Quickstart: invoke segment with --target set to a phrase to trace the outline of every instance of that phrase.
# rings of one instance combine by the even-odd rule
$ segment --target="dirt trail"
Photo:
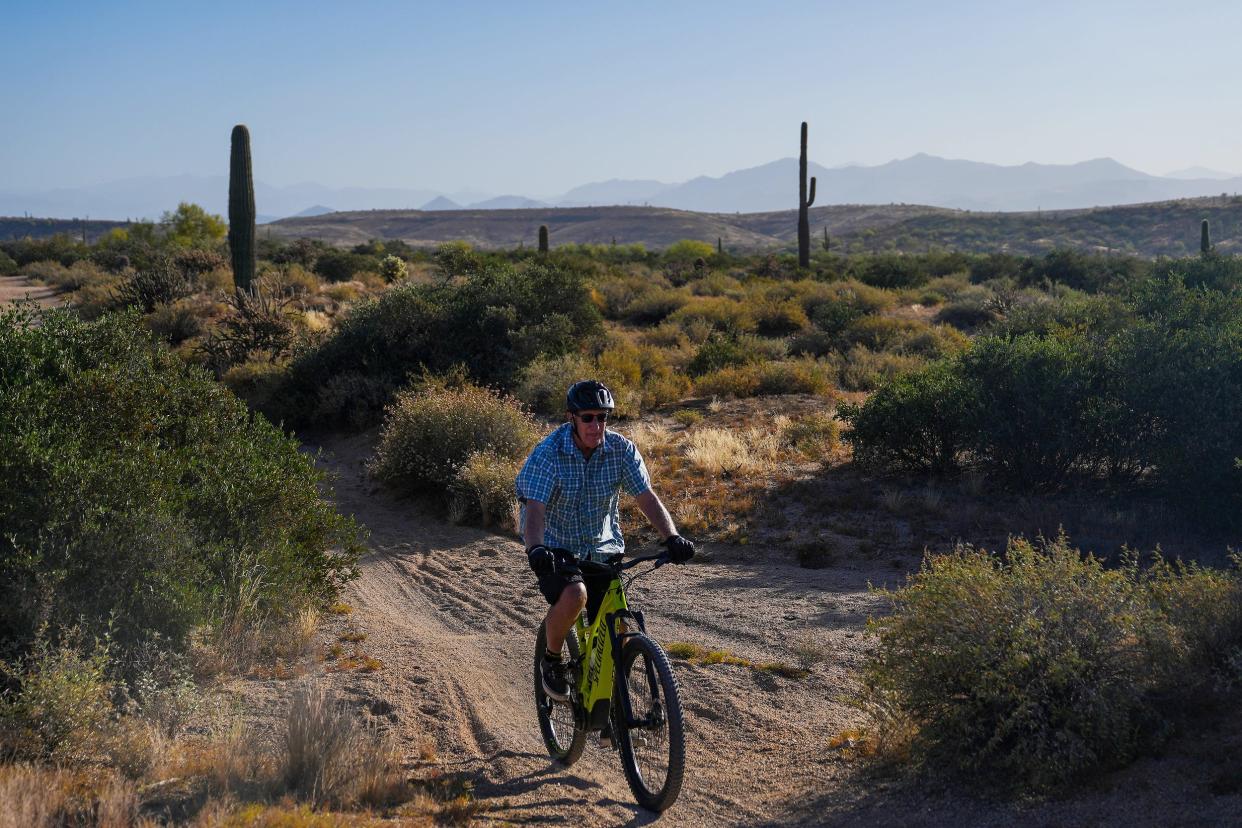
[[[687,567],[667,567],[639,581],[631,591],[632,602],[647,613],[649,631],[659,642],[686,641],[732,652],[756,663],[797,661],[787,646],[792,632],[811,630],[828,646],[827,659],[801,680],[741,666],[675,664],[687,717],[687,769],[682,794],[660,825],[1233,825],[1242,809],[1242,719],[1216,732],[1191,734],[1170,743],[1165,751],[1057,801],[996,802],[918,779],[886,780],[869,774],[827,747],[830,737],[860,723],[859,714],[840,700],[863,658],[865,617],[879,608],[866,584],[894,584],[903,574],[891,566],[849,559],[825,570],[800,569],[787,551],[712,547]],[[642,825],[657,819],[634,804],[615,753],[590,744],[581,762],[566,770],[551,763],[544,750],[533,709],[531,667],[534,634],[546,606],[536,590],[518,540],[446,523],[417,502],[395,499],[366,479],[363,464],[371,452],[373,434],[326,441],[321,461],[334,472],[338,505],[371,529],[370,550],[345,598],[356,609],[345,623],[367,634],[362,650],[385,663],[380,671],[329,674],[339,690],[401,738],[413,769],[429,740],[443,769],[473,781],[476,797],[488,806],[484,822],[546,822],[593,826]],[[287,692],[269,684],[264,692],[275,705]]]
[[[23,276],[5,276],[0,278],[0,307],[24,298],[35,300],[39,304],[45,307],[55,306],[55,292],[52,288],[31,283]]]
[[[474,778],[476,795],[492,804],[491,817],[514,821],[566,821],[586,825],[642,824],[652,817],[634,804],[615,753],[591,745],[583,759],[569,770],[552,765],[544,750],[533,710],[531,667],[534,634],[546,606],[536,589],[518,541],[442,522],[414,502],[393,500],[365,478],[361,464],[371,448],[366,436],[326,444],[323,460],[335,471],[338,505],[371,528],[371,550],[345,600],[356,608],[349,622],[367,634],[364,650],[385,662],[381,672],[348,674],[345,690],[386,721],[412,746],[429,737],[450,769]],[[649,630],[659,641],[692,641],[714,649],[726,649],[755,663],[796,660],[784,645],[791,631],[813,628],[831,648],[832,658],[807,678],[796,680],[741,666],[675,664],[687,715],[687,773],[680,801],[659,821],[671,825],[782,823],[793,805],[818,792],[839,763],[822,749],[828,738],[853,722],[857,715],[838,700],[847,673],[861,656],[861,630],[874,603],[866,583],[893,576],[892,570],[804,570],[788,559],[763,563],[763,551],[709,549],[710,562],[664,568],[636,583],[631,600],[647,613]]]

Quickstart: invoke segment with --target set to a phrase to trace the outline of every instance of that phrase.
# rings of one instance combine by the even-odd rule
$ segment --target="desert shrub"
[[[796,451],[812,459],[817,459],[834,450],[839,445],[840,431],[840,423],[833,415],[823,412],[813,412],[789,422],[781,433],[782,440]]]
[[[786,361],[761,363],[759,370],[757,394],[763,396],[789,394],[804,394],[829,395],[833,388],[828,366],[812,360],[803,359]]]
[[[756,331],[763,336],[786,336],[809,327],[811,322],[800,303],[789,300],[778,302],[763,302],[753,309],[756,322]]]
[[[50,637],[79,617],[88,638],[109,631],[120,652],[158,635],[179,647],[195,624],[245,624],[284,619],[304,606],[332,595],[349,574],[361,543],[358,527],[335,512],[318,489],[323,476],[297,446],[262,418],[253,418],[242,403],[207,375],[151,341],[134,314],[112,315],[88,324],[66,311],[50,311],[35,317],[25,310],[0,312],[0,638],[19,648],[29,646],[42,623],[49,623]]]
[[[597,304],[606,318],[613,319],[623,319],[627,308],[639,297],[652,292],[659,292],[670,287],[667,281],[647,273],[617,273],[613,272],[594,281],[593,288],[597,294]]]
[[[523,458],[538,436],[533,418],[523,410],[516,399],[473,385],[451,388],[432,384],[422,390],[400,393],[387,411],[376,453],[370,464],[371,474],[390,485],[406,491],[442,491],[457,480],[459,471],[473,452],[486,451],[500,457],[514,459]]]
[[[157,305],[145,320],[148,327],[156,337],[173,345],[177,345],[202,333],[203,327],[193,308],[183,302]]]
[[[537,358],[523,370],[515,392],[516,396],[534,411],[552,417],[564,414],[566,391],[572,383],[594,375],[595,369],[591,360],[583,354],[571,353],[563,355]]]
[[[879,728],[893,742],[906,743],[916,761],[977,775],[1014,788],[1047,789],[1125,761],[1165,729],[1167,714],[1194,693],[1208,677],[1202,666],[1225,641],[1236,642],[1240,632],[1237,575],[1160,565],[1148,573],[1132,564],[1109,570],[1093,557],[1080,555],[1063,536],[1036,546],[1021,539],[1012,541],[1003,557],[966,547],[928,560],[901,590],[881,593],[891,601],[893,613],[871,624],[880,642],[864,668],[861,701],[874,713]],[[1194,612],[1178,612],[1189,595],[1196,595]]]
[[[288,309],[294,298],[287,294],[274,294],[260,281],[253,292],[237,291],[229,295],[227,315],[208,335],[199,348],[206,357],[207,364],[221,377],[233,366],[254,358],[264,358],[274,363],[289,355],[293,349],[295,333],[292,314]]]
[[[860,346],[855,346],[842,355],[831,355],[830,360],[836,367],[838,382],[843,389],[851,391],[872,391],[895,378],[922,367],[927,362],[923,358],[913,355],[898,354],[889,352],[875,352]]]
[[[724,336],[716,335],[700,346],[689,364],[687,369],[691,376],[696,377],[731,366],[737,366],[761,361],[764,357],[758,348],[754,347],[754,337],[743,339],[736,336]]]
[[[824,395],[831,392],[833,385],[828,375],[828,367],[809,360],[756,363],[727,367],[697,377],[694,384],[695,394],[702,396],[716,396],[745,397],[802,393]]]
[[[42,261],[31,263],[22,269],[24,274],[32,280],[40,282],[59,291],[70,291],[77,290],[88,284],[106,282],[110,281],[110,275],[103,269],[89,260],[79,260],[66,267],[54,261]]]
[[[0,249],[0,276],[10,276],[16,274],[18,270],[17,262],[4,251]]]
[[[477,273],[482,268],[483,258],[467,241],[452,241],[439,244],[433,257],[433,261],[444,277],[467,276]]]
[[[670,315],[669,319],[683,327],[689,334],[691,325],[698,323],[706,324],[711,329],[728,333],[736,333],[752,332],[755,328],[755,322],[751,310],[746,304],[722,297],[694,297],[682,307]]]
[[[623,317],[634,324],[647,325],[657,324],[686,304],[688,299],[682,292],[672,289],[653,289],[641,293],[625,306]]]
[[[151,313],[157,305],[170,304],[191,294],[192,287],[183,274],[167,258],[155,262],[148,268],[137,271],[122,283],[117,293],[117,303],[121,306],[136,306],[145,313]]]
[[[517,266],[498,263],[457,283],[418,284],[406,279],[375,299],[363,302],[342,319],[332,335],[295,356],[290,368],[284,419],[293,424],[304,423],[317,412],[315,404],[321,388],[335,377],[350,374],[366,378],[385,402],[421,368],[440,374],[460,363],[474,380],[506,388],[513,387],[521,369],[538,357],[570,353],[600,330],[600,319],[579,274],[540,264]]]
[[[454,507],[464,515],[478,516],[484,526],[501,524],[510,519],[517,504],[514,487],[514,481],[521,465],[520,460],[488,450],[472,452],[458,468],[456,477],[450,487],[454,497]]]
[[[759,386],[759,375],[755,365],[725,367],[696,378],[694,382],[694,393],[701,396],[713,396],[742,398],[756,396]]]
[[[355,429],[365,428],[373,423],[377,413],[391,400],[392,390],[389,384],[381,379],[355,372],[345,372],[328,377],[321,386],[316,389],[309,418],[304,412],[291,414],[300,422],[339,423]],[[277,390],[278,399],[275,406],[281,416],[290,417],[288,402],[284,397],[288,389],[288,374]]]
[[[185,279],[193,284],[199,283],[204,275],[213,271],[229,266],[228,260],[220,253],[207,249],[195,247],[179,249],[172,254],[172,265],[181,272]]]
[[[285,376],[285,368],[266,359],[257,359],[234,365],[225,371],[221,379],[224,384],[253,410],[266,414],[270,417],[274,416],[275,408]]]
[[[845,437],[852,446],[855,459],[864,464],[940,472],[955,468],[960,454],[975,436],[969,424],[977,405],[972,387],[966,383],[954,361],[942,361],[897,378],[881,386],[863,405],[842,404],[838,412],[850,428]]]
[[[862,258],[852,269],[854,277],[865,284],[881,288],[906,288],[920,285],[926,282],[931,275],[920,257],[894,254],[879,254]]]
[[[304,267],[295,263],[290,263],[279,266],[264,269],[261,275],[262,285],[272,293],[278,295],[286,295],[298,298],[312,295],[319,291],[320,283],[316,276]]]
[[[60,764],[96,759],[105,748],[111,730],[113,685],[108,675],[109,657],[106,646],[98,643],[87,652],[70,643],[55,646],[40,638],[29,653],[12,664],[0,663],[0,676],[6,684],[18,689],[0,696],[0,757],[10,761],[40,761]]]
[[[950,325],[963,330],[972,330],[997,320],[997,315],[993,307],[989,305],[986,295],[981,293],[967,293],[941,307],[935,317],[935,321],[942,324]]]
[[[672,413],[674,421],[687,428],[697,424],[704,419],[704,415],[701,411],[694,409],[680,409]]]
[[[969,346],[970,340],[954,327],[943,325],[926,326],[911,332],[909,337],[903,343],[903,352],[931,359],[954,355],[963,351]]]
[[[378,272],[385,282],[390,283],[398,281],[406,277],[408,273],[407,266],[404,260],[391,254],[384,257],[380,262],[379,268]]]
[[[689,288],[692,295],[699,296],[721,296],[739,299],[743,296],[741,282],[729,275],[718,272],[712,272],[690,283]]]
[[[1093,417],[1098,406],[1099,366],[1089,346],[1080,339],[1024,336],[1008,340],[992,337],[981,337],[961,358],[962,381],[972,389],[972,408],[965,423],[973,434],[974,452],[1001,474],[1028,485],[1059,482],[1090,458],[1097,429]]]
[[[858,318],[849,323],[841,332],[840,339],[845,348],[857,345],[875,351],[903,351],[910,340],[927,330],[928,326],[924,323],[913,320],[871,315]]]
[[[357,274],[365,270],[374,270],[378,266],[375,257],[334,249],[327,249],[318,254],[313,266],[314,272],[322,279],[329,282],[343,282],[350,281]]]
[[[836,350],[838,342],[836,335],[823,330],[812,328],[795,334],[788,339],[788,350],[790,354],[798,356],[805,355],[813,357],[821,357],[829,354]]]

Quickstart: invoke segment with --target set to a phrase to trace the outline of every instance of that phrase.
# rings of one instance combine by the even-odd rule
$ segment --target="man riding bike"
[[[599,608],[612,576],[584,576],[575,565],[579,560],[602,561],[625,550],[619,523],[618,502],[620,489],[634,496],[641,511],[663,539],[672,562],[685,563],[696,553],[693,543],[679,535],[671,517],[651,486],[650,478],[638,448],[621,434],[606,429],[606,421],[615,407],[613,396],[604,383],[585,379],[571,385],[566,394],[567,420],[534,448],[515,479],[517,495],[522,505],[521,527],[531,569],[536,573],[542,594],[551,605],[545,620],[547,647],[541,669],[544,693],[559,702],[569,699],[569,685],[561,652],[566,635],[585,606],[592,617]]]

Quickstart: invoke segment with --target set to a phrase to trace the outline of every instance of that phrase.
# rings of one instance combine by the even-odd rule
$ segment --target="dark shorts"
[[[565,564],[576,561],[576,556],[567,550],[553,548],[552,552],[557,556],[558,566],[557,572],[551,574],[538,576],[538,583],[541,592],[550,605],[556,603],[565,587],[572,583],[583,583],[587,591],[587,610],[589,622],[593,620],[613,579],[612,574],[583,574],[579,572],[568,574],[564,572]]]

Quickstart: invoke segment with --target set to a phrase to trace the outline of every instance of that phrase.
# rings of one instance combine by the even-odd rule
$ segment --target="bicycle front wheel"
[[[567,766],[576,762],[583,753],[586,737],[585,729],[581,726],[573,704],[554,700],[548,697],[543,689],[541,666],[546,646],[546,632],[542,623],[537,636],[534,659],[534,698],[540,729],[549,753],[553,758]],[[567,661],[577,660],[579,654],[579,644],[576,630],[571,628],[566,638],[563,653]]]
[[[678,686],[667,655],[656,642],[644,635],[626,637],[621,656],[618,692],[627,694],[633,717],[631,722],[624,722],[624,705],[614,705],[614,720],[626,779],[639,804],[652,811],[661,812],[672,806],[680,791],[684,768],[684,726]]]

